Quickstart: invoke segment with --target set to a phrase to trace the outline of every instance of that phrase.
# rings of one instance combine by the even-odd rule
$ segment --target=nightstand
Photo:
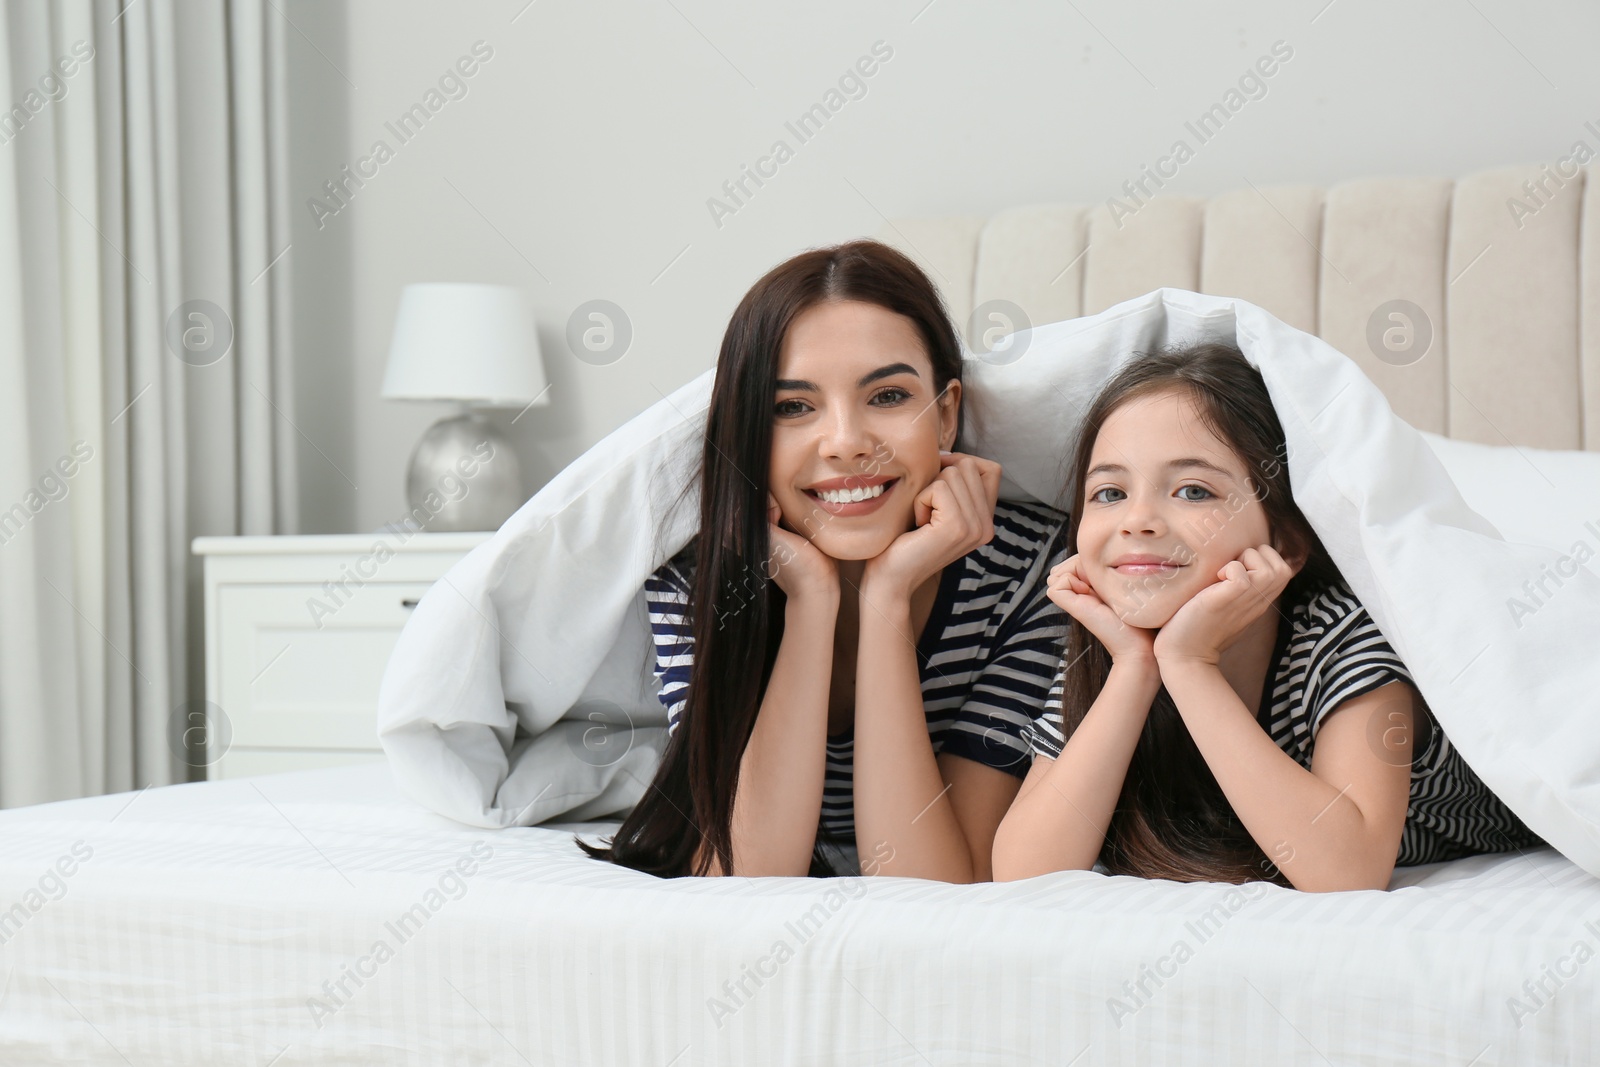
[[[204,588],[207,721],[205,727],[207,777],[219,779],[381,760],[383,755],[376,733],[376,702],[382,674],[401,630],[419,599],[432,583],[491,533],[416,533],[396,528],[369,534],[194,538],[192,552],[204,557]]]

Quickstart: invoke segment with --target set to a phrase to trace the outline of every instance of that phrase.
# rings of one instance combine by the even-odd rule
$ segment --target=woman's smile
[[[877,476],[871,477],[851,476],[846,478],[832,479],[803,490],[805,494],[818,503],[823,510],[836,517],[853,517],[872,513],[881,508],[901,479],[895,477]]]

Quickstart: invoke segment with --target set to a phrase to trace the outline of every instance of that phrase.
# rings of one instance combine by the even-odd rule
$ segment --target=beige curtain
[[[288,315],[284,24],[264,0],[7,0],[0,9],[0,413],[0,806],[13,806],[200,778],[184,754],[188,714],[204,694],[201,570],[188,548],[194,535],[291,533],[296,527]]]

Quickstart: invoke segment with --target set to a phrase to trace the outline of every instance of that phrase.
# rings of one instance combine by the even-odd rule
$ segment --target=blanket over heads
[[[1350,585],[1410,669],[1428,706],[1472,768],[1528,826],[1588,872],[1600,875],[1600,626],[1600,580],[1588,567],[1552,548],[1506,542],[1488,518],[1469,508],[1421,434],[1399,417],[1360,367],[1326,343],[1241,300],[1163,288],[1091,316],[1032,328],[1014,339],[1003,361],[969,357],[964,368],[965,427],[956,449],[994,459],[1004,467],[1001,497],[1063,506],[1069,456],[1088,404],[1107,378],[1131,356],[1171,344],[1212,341],[1234,344],[1261,370],[1284,429],[1294,497]],[[615,815],[631,809],[653,777],[665,735],[643,589],[647,577],[694,536],[698,522],[698,469],[713,372],[709,370],[621,426],[562,471],[423,595],[388,664],[379,695],[379,735],[400,788],[421,804],[464,823],[493,828]],[[1562,580],[1531,612],[1505,610],[1528,582],[1555,571]]]

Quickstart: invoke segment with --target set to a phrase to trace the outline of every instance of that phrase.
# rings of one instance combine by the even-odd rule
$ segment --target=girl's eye
[[[1122,490],[1115,487],[1107,486],[1095,491],[1089,498],[1091,502],[1107,504],[1116,502],[1125,496]],[[1112,498],[1108,498],[1106,494],[1118,494]]]
[[[804,413],[805,407],[804,401],[792,398],[776,402],[775,413],[778,417],[793,417]]]
[[[1178,487],[1179,499],[1196,504],[1217,495],[1203,485],[1182,485]],[[1115,501],[1108,501],[1101,496],[1105,493],[1123,493],[1115,485],[1108,485],[1090,494],[1090,504],[1115,504]],[[1185,490],[1195,490],[1203,496],[1182,496]]]
[[[898,387],[889,387],[876,394],[872,398],[874,402],[887,398],[885,406],[890,406],[901,403],[910,398],[911,393]]]

